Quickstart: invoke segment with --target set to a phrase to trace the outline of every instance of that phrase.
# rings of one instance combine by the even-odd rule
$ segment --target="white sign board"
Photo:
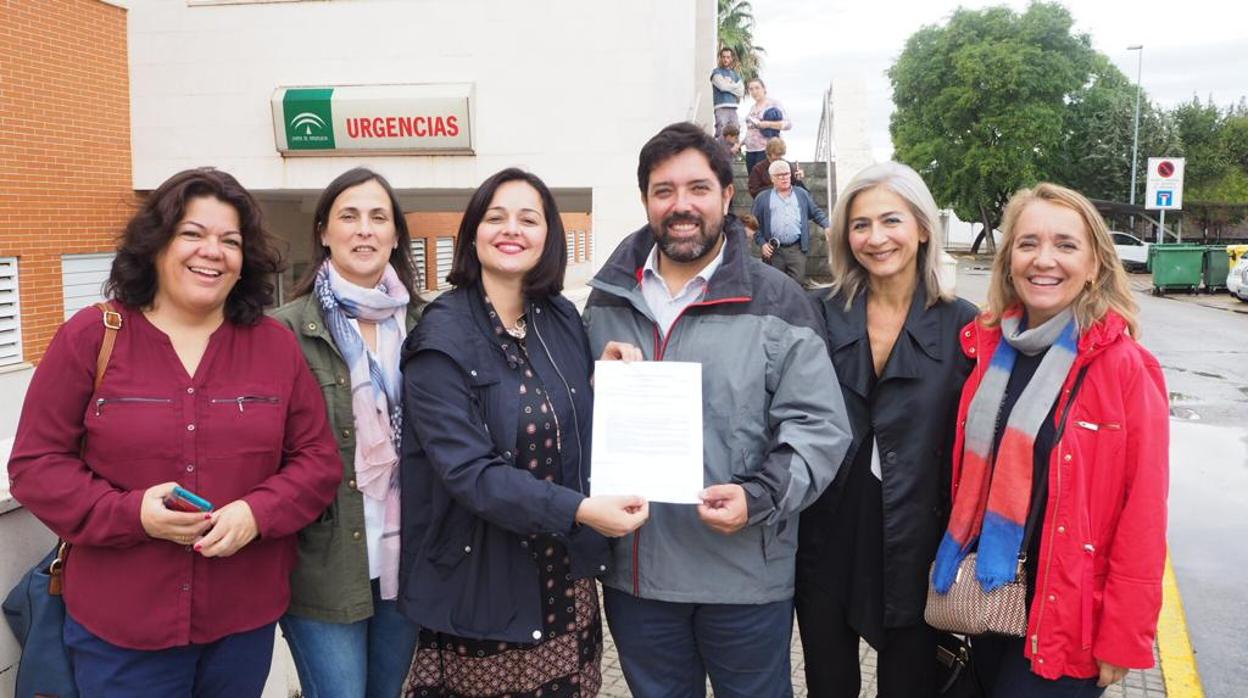
[[[474,115],[474,86],[469,83],[449,84],[375,85],[277,88],[271,99],[276,148],[285,157],[301,155],[306,156],[414,153],[472,154],[474,150],[471,120]]]
[[[1163,158],[1149,157],[1147,181],[1144,208],[1151,210],[1182,210],[1185,158]]]

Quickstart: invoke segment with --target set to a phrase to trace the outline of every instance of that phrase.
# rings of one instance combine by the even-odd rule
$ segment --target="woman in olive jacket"
[[[410,258],[411,241],[405,218],[391,187],[380,174],[358,167],[339,176],[323,191],[314,214],[313,237],[316,259],[295,289],[295,299],[275,311],[274,316],[293,330],[307,361],[322,388],[343,464],[343,475],[336,499],[320,518],[299,534],[299,562],[291,578],[292,602],[281,624],[296,665],[305,698],[397,696],[415,648],[417,628],[396,609],[398,553],[398,431],[393,417],[401,413],[399,355],[404,338],[415,325],[423,306],[416,293],[417,276]]]
[[[850,419],[854,440],[832,486],[801,516],[795,602],[812,696],[858,696],[860,685],[858,645],[860,636],[877,650],[879,696],[934,696],[935,634],[923,621],[928,569],[947,519],[950,455],[959,391],[972,366],[959,349],[959,331],[977,312],[974,305],[941,288],[939,277],[940,241],[936,206],[922,179],[906,166],[889,162],[866,168],[849,185],[833,212],[829,237],[833,286],[817,293],[827,325],[829,348],[840,386]]]

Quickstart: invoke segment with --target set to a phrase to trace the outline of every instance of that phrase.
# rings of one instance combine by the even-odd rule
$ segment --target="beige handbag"
[[[976,577],[976,553],[969,553],[960,563],[953,583],[948,592],[943,594],[936,591],[931,581],[931,574],[929,570],[929,583],[924,618],[927,624],[939,630],[968,635],[990,633],[1018,637],[1026,636],[1027,620],[1026,605],[1027,591],[1021,558],[1015,580],[990,592],[985,592]]]
[[[1030,542],[1044,511],[1028,511],[1015,580],[990,592],[985,592],[976,576],[977,552],[968,553],[959,565],[955,579],[948,592],[942,594],[935,590],[932,580],[932,566],[929,570],[929,581],[924,616],[926,624],[939,630],[968,635],[990,633],[1025,638],[1027,629],[1027,589],[1024,565]],[[1059,443],[1063,435],[1070,409],[1089,368],[1085,364],[1077,375],[1054,436],[1054,445]],[[1045,501],[1048,487],[1046,479],[1041,485],[1040,501]]]

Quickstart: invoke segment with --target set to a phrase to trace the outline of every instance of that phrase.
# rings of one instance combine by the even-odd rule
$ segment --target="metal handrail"
[[[835,160],[835,141],[833,129],[833,118],[832,95],[833,87],[831,82],[824,93],[820,120],[816,140],[815,162],[824,162],[826,168],[825,173],[825,185],[829,210],[833,207],[834,199],[833,170]]]

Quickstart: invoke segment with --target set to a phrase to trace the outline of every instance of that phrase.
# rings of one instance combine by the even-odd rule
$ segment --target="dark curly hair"
[[[106,295],[126,305],[141,308],[150,306],[158,289],[156,258],[170,243],[190,201],[200,197],[211,197],[231,206],[238,214],[243,244],[243,259],[240,277],[226,299],[224,312],[227,320],[235,324],[250,325],[260,321],[265,308],[275,303],[275,286],[270,277],[284,270],[281,255],[275,248],[265,227],[261,210],[252,195],[229,173],[206,167],[182,171],[170,177],[145,199],[118,239],[116,254],[105,289]]]

